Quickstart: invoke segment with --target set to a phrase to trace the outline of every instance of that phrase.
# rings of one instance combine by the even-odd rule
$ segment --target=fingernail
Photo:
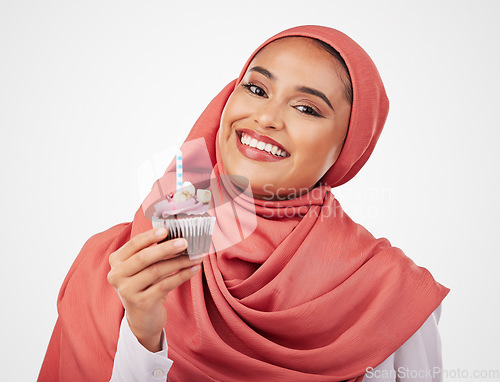
[[[165,234],[167,231],[167,229],[165,227],[161,227],[159,228],[155,231],[155,235],[157,236],[161,236]]]
[[[174,241],[172,245],[177,248],[185,247],[187,244],[185,239],[181,238],[174,240]]]
[[[196,265],[190,268],[191,272],[195,273],[196,272],[200,270],[201,266],[200,265]]]

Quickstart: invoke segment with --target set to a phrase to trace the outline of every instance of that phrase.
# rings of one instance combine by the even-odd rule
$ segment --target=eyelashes
[[[268,98],[267,93],[259,86],[251,82],[247,82],[242,84],[246,91],[253,95],[264,98]],[[303,105],[292,106],[301,113],[308,116],[319,117],[323,117],[320,113],[311,106],[301,104]]]
[[[262,88],[254,84],[249,82],[250,83],[243,84],[243,87],[249,92],[256,95],[261,97],[268,98],[266,93],[265,92]]]
[[[321,117],[321,115],[315,111],[312,107],[305,105],[301,105],[294,107],[301,112],[301,113],[314,116]]]

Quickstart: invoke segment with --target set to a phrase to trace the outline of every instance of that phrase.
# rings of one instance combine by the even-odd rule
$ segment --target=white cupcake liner
[[[153,228],[164,227],[168,228],[168,235],[166,240],[169,240],[181,237],[185,238],[187,241],[187,252],[191,260],[193,260],[201,257],[209,251],[216,217],[207,216],[205,217],[197,217],[174,219],[175,218],[167,219],[152,217]]]

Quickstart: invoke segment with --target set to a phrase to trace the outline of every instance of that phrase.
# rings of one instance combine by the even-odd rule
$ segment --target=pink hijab
[[[333,29],[319,26],[303,26],[283,31],[262,44],[249,59],[238,80],[231,82],[208,106],[193,127],[183,147],[186,179],[210,185],[218,208],[212,210],[217,219],[213,237],[212,254],[204,259],[202,271],[169,294],[166,304],[168,321],[166,327],[169,355],[174,363],[168,375],[168,381],[206,380],[221,381],[350,381],[361,380],[367,367],[375,367],[401,346],[424,322],[439,305],[449,290],[435,281],[427,270],[418,266],[385,239],[377,239],[346,215],[329,189],[346,182],[356,174],[368,159],[380,134],[388,112],[388,102],[379,74],[366,52],[347,36]],[[322,185],[296,199],[284,201],[255,200],[239,192],[224,175],[216,138],[222,111],[229,96],[241,79],[254,55],[264,46],[277,39],[289,36],[313,37],[329,44],[342,54],[350,73],[354,95],[349,130],[344,147],[337,161],[322,179]],[[91,238],[85,245],[72,267],[62,287],[58,302],[59,316],[38,381],[75,381],[106,380],[110,377],[123,308],[113,289],[105,279],[109,271],[108,256],[135,235],[152,227],[144,211],[166,191],[175,187],[173,166],[156,183],[132,222],[116,226]],[[207,152],[206,158],[200,153],[200,147]]]

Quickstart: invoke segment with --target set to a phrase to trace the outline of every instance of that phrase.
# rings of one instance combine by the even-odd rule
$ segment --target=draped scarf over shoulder
[[[427,270],[418,266],[385,239],[377,239],[345,214],[330,189],[351,179],[367,161],[379,137],[388,112],[388,102],[381,79],[371,59],[353,40],[335,29],[316,26],[302,26],[282,32],[262,44],[248,60],[238,79],[226,86],[207,107],[192,129],[183,147],[185,176],[194,183],[206,182],[221,207],[212,210],[217,219],[210,256],[205,257],[202,271],[170,293],[166,301],[168,354],[174,363],[168,375],[170,381],[207,380],[232,381],[331,381],[360,380],[368,367],[375,367],[401,346],[422,324],[448,293],[448,289],[436,282]],[[217,134],[223,109],[228,98],[241,79],[253,57],[262,47],[279,38],[288,36],[301,36],[319,39],[329,44],[341,54],[349,70],[353,87],[353,102],[348,134],[340,156],[315,189],[295,199],[278,201],[256,200],[239,192],[224,172],[219,155]],[[151,221],[144,215],[149,205],[174,186],[175,170],[172,165],[156,183],[131,223],[120,225],[93,237],[86,243],[63,284],[58,302],[59,316],[40,376],[40,380],[105,380],[110,377],[123,308],[113,289],[105,281],[109,271],[108,256],[132,237],[151,228]]]

